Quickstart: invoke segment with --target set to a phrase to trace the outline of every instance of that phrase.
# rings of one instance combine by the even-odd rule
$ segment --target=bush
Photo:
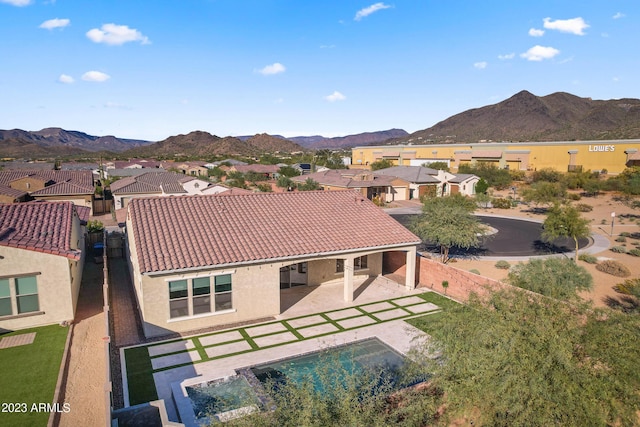
[[[613,287],[616,292],[629,295],[635,295],[640,293],[640,278],[633,279],[627,279],[622,284],[618,284]]]
[[[589,254],[580,254],[579,256],[579,260],[583,261],[590,264],[596,264],[599,262],[598,261],[597,257]]]
[[[472,269],[468,271],[474,274],[479,275],[481,274],[479,270],[475,269]]]
[[[628,267],[621,263],[617,261],[613,260],[606,260],[596,265],[596,269],[602,272],[619,277],[628,277],[631,273]]]
[[[615,253],[626,253],[627,251],[627,249],[625,247],[621,246],[613,246],[610,250]]]
[[[589,205],[584,203],[581,203],[576,205],[576,209],[580,212],[591,212],[593,209],[593,207]]]
[[[504,260],[500,260],[496,262],[495,267],[499,269],[503,269],[506,270],[510,268],[510,263]]]
[[[581,197],[579,194],[575,193],[568,193],[567,196],[568,199],[571,200],[577,201],[581,199]],[[589,212],[591,210],[590,208]]]
[[[626,242],[626,237],[622,236],[615,238],[616,243],[617,242]]]
[[[86,229],[88,233],[98,233],[103,232],[104,228],[104,227],[103,223],[98,220],[89,220],[87,223]]]
[[[633,256],[640,257],[640,249],[636,248],[635,248],[628,251],[628,254]]]
[[[510,200],[505,198],[495,198],[493,199],[492,200],[492,205],[494,208],[501,209],[510,209],[512,205]]]

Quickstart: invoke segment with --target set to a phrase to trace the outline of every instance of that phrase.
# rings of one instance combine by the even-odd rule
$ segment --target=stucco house
[[[403,179],[390,176],[376,175],[370,171],[359,169],[326,169],[326,170],[304,175],[291,177],[292,181],[303,184],[308,178],[318,183],[323,189],[328,191],[349,189],[357,191],[370,200],[378,199],[383,202],[391,202],[395,200],[404,200],[408,198],[408,187],[409,183]]]
[[[426,195],[435,195],[439,196],[455,194],[459,193],[465,195],[470,196],[475,194],[475,184],[479,181],[479,177],[471,174],[455,174],[441,170],[434,169],[422,166],[395,166],[379,170],[372,172],[376,175],[393,177],[401,179],[409,183],[409,196],[405,199],[418,199]]]
[[[114,182],[110,186],[111,192],[113,196],[116,209],[125,208],[130,200],[137,197],[191,195],[199,193],[210,186],[210,182],[195,177],[173,172],[147,172],[143,174],[124,178]]]
[[[83,171],[67,170],[9,170],[0,172],[0,185],[28,193],[30,199],[49,201],[71,201],[76,205],[92,209],[95,191],[93,173],[87,170]]]
[[[382,274],[383,258],[389,252],[406,257],[406,287],[412,289],[415,285],[416,248],[420,239],[355,191],[305,192],[261,193],[183,197],[134,198],[129,204],[126,222],[127,236],[127,252],[132,280],[146,336],[150,337],[275,316],[281,313],[280,292],[293,286],[320,286],[330,284],[342,284],[344,301],[353,301],[355,287],[369,278]]]
[[[15,204],[0,205],[0,331],[21,329],[73,320],[79,293],[84,261],[84,236],[77,210],[81,209],[86,214],[87,208],[78,208],[70,202],[31,202]]]

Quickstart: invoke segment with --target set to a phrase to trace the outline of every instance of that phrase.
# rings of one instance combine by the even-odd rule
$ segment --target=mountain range
[[[221,137],[202,131],[194,131],[184,135],[177,135],[158,142],[118,138],[113,136],[93,136],[82,132],[53,128],[48,128],[33,132],[17,129],[0,131],[0,157],[52,157],[78,155],[90,155],[97,152],[121,153],[128,157],[187,155],[191,156],[234,155],[248,156],[268,152],[291,152],[326,148],[331,149],[348,149],[354,146],[407,143],[423,144],[436,143],[468,143],[484,141],[530,141],[631,139],[640,138],[640,100],[631,98],[608,100],[594,100],[560,92],[540,97],[526,91],[522,91],[507,99],[495,104],[468,110],[450,117],[429,128],[409,134],[400,128],[333,138],[326,138],[318,135],[287,138],[278,135],[258,134],[253,136]]]

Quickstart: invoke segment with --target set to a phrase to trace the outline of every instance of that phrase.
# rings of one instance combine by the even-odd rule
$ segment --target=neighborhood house
[[[415,285],[416,248],[421,240],[356,191],[325,191],[274,193],[226,194],[183,197],[136,198],[129,201],[126,225],[130,271],[141,316],[145,335],[151,337],[274,316],[281,313],[280,293],[293,286],[319,286],[333,283],[343,285],[344,301],[353,301],[355,287],[369,278],[383,274],[383,259],[386,253],[403,256],[406,261],[406,287],[412,289]]]
[[[70,202],[32,202],[26,203],[0,205],[0,332],[69,321],[73,320],[77,303],[84,261],[84,236],[77,208]]]

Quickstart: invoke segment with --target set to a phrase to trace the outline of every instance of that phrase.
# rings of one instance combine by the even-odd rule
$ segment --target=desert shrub
[[[629,232],[621,232],[620,235],[622,237],[631,237],[631,233]]]
[[[569,200],[577,201],[581,199],[581,197],[579,194],[575,193],[569,193],[568,192],[567,197]],[[588,206],[587,204],[586,206]]]
[[[472,273],[474,273],[472,274],[480,275],[480,271],[476,269],[472,269],[468,271]]]
[[[613,287],[615,291],[623,294],[632,295],[636,295],[640,293],[640,278],[635,278],[633,279],[627,279],[622,283],[618,284]]]
[[[606,260],[596,265],[596,269],[602,272],[619,277],[628,277],[631,273],[628,267],[621,263],[617,261],[613,260]]]
[[[633,256],[640,257],[640,249],[636,248],[629,250],[628,253],[629,254]]]
[[[593,209],[593,207],[589,205],[584,203],[581,203],[576,205],[576,209],[580,212],[591,212]]]
[[[510,268],[510,263],[505,260],[500,260],[496,262],[495,267],[499,269],[503,269],[505,270]]]
[[[492,205],[494,208],[501,209],[510,209],[512,205],[511,200],[504,198],[495,198],[493,199],[492,200]]]
[[[611,251],[615,253],[626,253],[627,251],[627,249],[625,247],[621,246],[614,246],[610,248]]]
[[[589,254],[580,254],[579,256],[579,260],[581,260],[587,263],[592,264],[596,264],[599,262],[598,261],[597,257]]]
[[[615,239],[616,242],[626,242],[626,237],[622,236],[620,236]]]

